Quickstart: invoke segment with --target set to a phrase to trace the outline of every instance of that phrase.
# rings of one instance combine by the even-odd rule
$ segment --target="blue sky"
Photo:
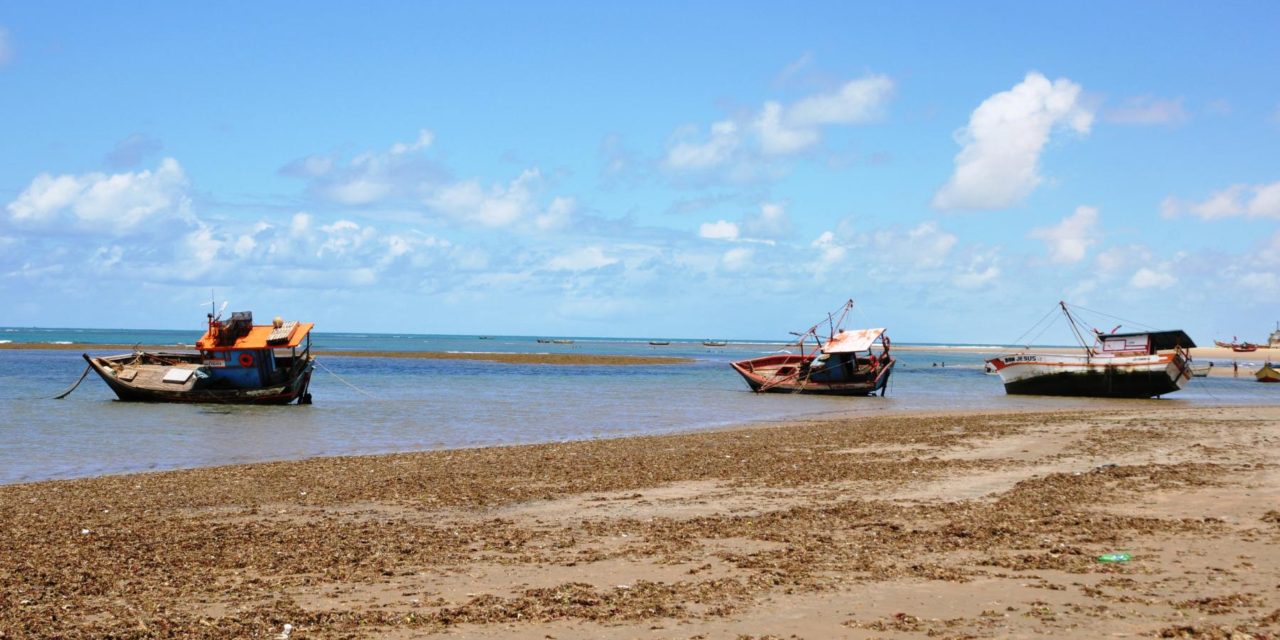
[[[321,330],[546,335],[774,338],[804,327],[849,297],[859,301],[853,324],[887,326],[898,341],[1010,342],[1061,299],[1158,327],[1185,328],[1196,340],[1263,338],[1280,315],[1280,9],[1275,3],[794,3],[373,3],[55,3],[0,3],[0,325],[198,329],[212,291],[233,308],[316,321]]]

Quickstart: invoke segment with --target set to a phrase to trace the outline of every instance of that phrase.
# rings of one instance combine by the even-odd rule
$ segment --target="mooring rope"
[[[327,367],[319,360],[314,360],[315,364],[328,373],[336,378],[344,384],[364,395],[371,398],[377,399],[377,397],[350,383]]]
[[[52,398],[53,399],[63,399],[75,390],[88,374],[91,368],[91,365],[86,365],[86,368],[78,380],[72,386],[62,393]]]

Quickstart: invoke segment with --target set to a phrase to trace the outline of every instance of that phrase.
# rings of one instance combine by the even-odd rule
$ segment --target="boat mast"
[[[1087,359],[1091,359],[1092,354],[1092,350],[1084,339],[1076,320],[1071,314],[1065,301],[1059,301],[1060,307],[1067,318],[1072,331],[1081,345],[1085,352]]]

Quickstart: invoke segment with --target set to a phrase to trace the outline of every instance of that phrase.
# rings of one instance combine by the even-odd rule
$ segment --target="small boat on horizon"
[[[708,347],[722,347],[727,346],[728,342],[727,341],[709,340],[702,341],[702,345]]]
[[[84,359],[122,401],[239,404],[311,404],[311,396],[307,391],[314,365],[310,337],[313,324],[275,318],[271,325],[253,325],[251,312],[234,312],[228,320],[222,321],[213,313],[208,314],[208,330],[195,344],[196,352],[158,352],[138,351],[128,354],[100,357],[83,354]]]
[[[1080,326],[1064,301],[1060,305],[1084,353],[1038,354],[1022,352],[998,357],[988,360],[1002,379],[1007,394],[1014,394],[1128,398],[1144,398],[1157,397],[1180,390],[1192,376],[1188,349],[1196,347],[1194,342],[1183,330],[1174,330],[1121,333],[1103,333],[1094,329],[1095,345],[1086,344]]]
[[[670,341],[649,341],[648,344],[654,346],[663,346],[670,345]]]
[[[799,348],[800,354],[785,353],[769,355],[730,363],[732,368],[739,373],[754,392],[777,392],[856,396],[874,395],[878,391],[883,397],[895,360],[890,354],[890,342],[883,328],[845,330],[841,326],[855,303],[849,299],[840,310],[827,316],[828,330],[825,338],[818,335],[820,323],[797,335],[798,339],[790,345]],[[882,349],[880,355],[873,354],[871,348],[878,343]]]

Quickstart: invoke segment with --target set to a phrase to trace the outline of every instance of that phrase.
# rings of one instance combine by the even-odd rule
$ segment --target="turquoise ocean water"
[[[921,351],[896,351],[899,361],[885,398],[840,398],[752,393],[727,363],[780,350],[781,343],[730,341],[726,347],[706,347],[698,340],[652,337],[628,339],[573,337],[573,344],[540,344],[535,336],[472,336],[316,332],[312,340],[316,350],[501,352],[685,356],[694,362],[680,365],[600,366],[515,365],[478,361],[353,357],[321,357],[312,384],[312,406],[254,407],[156,405],[119,402],[93,373],[65,400],[50,399],[71,385],[84,369],[81,351],[103,355],[120,351],[94,347],[107,344],[184,345],[196,340],[201,331],[0,328],[0,340],[11,344],[70,343],[82,347],[74,350],[0,349],[0,484],[236,463],[677,432],[791,418],[879,414],[924,410],[1179,406],[1274,403],[1280,401],[1277,386],[1220,378],[1194,379],[1185,390],[1161,400],[1132,401],[1006,396],[998,378],[983,374],[981,362],[997,350],[928,345]],[[651,346],[649,340],[671,340],[669,345]]]

